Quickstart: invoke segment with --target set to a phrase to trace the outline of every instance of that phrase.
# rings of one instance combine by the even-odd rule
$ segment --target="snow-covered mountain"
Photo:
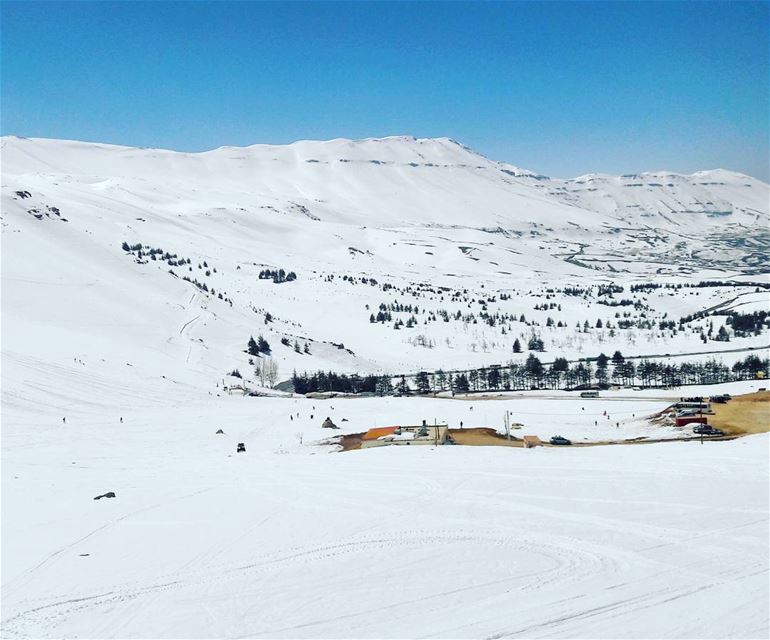
[[[576,225],[590,229],[606,229],[621,220],[626,226],[694,231],[721,229],[728,225],[757,225],[767,216],[768,186],[745,175],[722,170],[700,172],[687,176],[661,172],[617,177],[593,174],[566,181],[553,179],[503,163],[491,161],[448,138],[428,139],[392,137],[360,140],[303,141],[284,146],[256,145],[244,148],[224,147],[200,154],[53,140],[4,138],[2,144],[5,177],[31,175],[49,181],[55,176],[99,194],[122,193],[143,199],[145,208],[187,213],[211,206],[221,210],[253,207],[328,222],[369,225],[433,225],[529,230],[529,225]]]
[[[228,370],[248,367],[243,350],[250,335],[266,334],[285,379],[294,368],[393,372],[505,361],[510,355],[513,336],[546,331],[546,314],[532,308],[548,286],[583,285],[599,282],[696,281],[700,278],[758,277],[768,268],[768,184],[725,169],[682,175],[660,172],[626,176],[589,175],[562,181],[485,158],[453,140],[400,137],[359,140],[304,141],[284,146],[224,147],[199,154],[68,141],[8,137],[2,139],[3,391],[11,401],[25,401],[31,389],[51,389],[62,374],[78,381],[85,396],[92,387],[130,403],[134,388],[162,394],[184,388],[214,392]],[[564,331],[550,333],[549,352],[577,356],[601,343],[572,332],[574,324],[608,317],[609,308],[560,298]],[[677,317],[732,299],[724,290],[686,301],[679,297],[655,301],[657,311]],[[395,333],[389,323],[369,322],[370,316],[394,301],[417,306],[414,325]],[[637,332],[631,344],[604,335],[603,350],[617,346],[643,352],[661,344],[661,336]],[[507,332],[477,321],[479,311],[537,318],[537,323],[509,323]],[[296,272],[297,280],[276,284],[259,273],[279,269]],[[680,335],[666,351],[686,350],[700,345],[696,334],[685,340]],[[763,301],[742,295],[736,303],[752,309]],[[475,311],[474,321],[458,319]]]

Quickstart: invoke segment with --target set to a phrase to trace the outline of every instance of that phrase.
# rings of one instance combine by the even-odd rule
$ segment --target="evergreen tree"
[[[607,376],[607,367],[609,362],[609,358],[605,354],[601,353],[597,359],[597,379],[600,384],[606,384],[608,379]]]
[[[525,366],[525,370],[530,376],[538,381],[542,378],[544,371],[543,366],[541,362],[534,354],[530,353],[526,361]]]
[[[254,339],[252,335],[248,342],[248,353],[253,356],[257,356],[259,354],[259,350],[257,342]]]
[[[418,393],[423,394],[429,393],[431,389],[430,382],[428,374],[425,371],[421,371],[416,374],[415,381]]]
[[[464,373],[460,373],[455,377],[454,382],[454,387],[456,391],[460,393],[464,393],[469,391],[469,383],[468,379]]]
[[[392,382],[389,376],[384,375],[377,378],[376,387],[376,393],[381,396],[385,395],[389,395],[393,393],[393,387]]]
[[[514,340],[513,347],[513,353],[521,353],[522,349],[521,344],[518,338]]]
[[[257,347],[258,353],[271,354],[271,349],[269,344],[261,334],[257,340]]]

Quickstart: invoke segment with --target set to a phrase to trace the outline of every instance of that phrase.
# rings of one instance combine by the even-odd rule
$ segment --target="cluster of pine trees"
[[[295,392],[303,394],[315,392],[364,393],[378,393],[385,395],[393,392],[389,377],[385,377],[387,382],[383,382],[380,376],[370,375],[361,377],[356,374],[349,375],[320,371],[313,373],[298,374],[295,370],[292,377],[292,381]]]
[[[301,347],[299,341],[295,339],[293,345],[293,350],[297,353],[311,354],[309,346],[307,342],[304,343],[304,347]],[[292,343],[288,337],[282,337],[281,340],[281,344],[288,347],[292,347]]]
[[[277,270],[266,269],[259,272],[259,279],[271,279],[275,284],[293,281],[297,279],[296,273],[293,271],[286,272],[282,267]]]
[[[768,311],[764,310],[745,314],[738,312],[734,312],[729,315],[726,320],[726,324],[732,327],[736,337],[745,337],[753,335],[760,335],[763,330],[770,322]]]
[[[624,357],[619,350],[610,358],[604,354],[572,365],[564,358],[558,358],[546,366],[531,352],[524,364],[512,363],[506,366],[494,366],[453,373],[421,371],[414,375],[413,387],[409,385],[404,375],[396,385],[396,391],[403,394],[448,391],[456,392],[541,389],[570,389],[590,387],[605,388],[611,384],[627,386],[673,386],[697,384],[712,384],[740,380],[753,379],[759,371],[768,372],[770,361],[751,355],[730,367],[714,359],[703,362],[684,362],[676,364],[647,360],[635,362]]]
[[[259,335],[257,341],[251,336],[248,342],[247,350],[250,356],[271,355],[271,348],[269,344],[262,335]]]
[[[677,364],[647,360],[634,361],[626,359],[618,350],[611,357],[601,354],[597,357],[571,364],[563,357],[556,358],[551,364],[544,364],[531,352],[524,363],[511,363],[505,366],[497,365],[459,372],[422,371],[410,376],[397,376],[394,381],[390,376],[349,376],[327,372],[299,375],[295,372],[293,378],[296,393],[307,393],[313,391],[333,391],[351,393],[369,392],[384,395],[409,395],[451,391],[457,393],[507,390],[558,389],[607,388],[610,384],[651,387],[722,383],[755,378],[758,372],[768,372],[770,361],[751,354],[731,367],[714,359],[703,362],[684,362]]]

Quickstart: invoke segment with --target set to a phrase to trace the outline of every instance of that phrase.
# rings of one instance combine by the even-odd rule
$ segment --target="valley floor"
[[[591,417],[566,415],[580,409],[579,400],[522,398],[499,401],[386,398],[325,400],[229,397],[121,413],[97,405],[65,417],[30,411],[4,412],[2,452],[2,632],[4,637],[374,638],[401,637],[493,638],[514,637],[691,638],[768,637],[768,434],[759,434],[723,442],[673,442],[646,446],[518,449],[490,447],[385,447],[343,454],[319,442],[331,433],[319,425],[328,414],[348,434],[369,426],[437,418],[454,423],[499,425],[506,407],[533,432],[587,438],[600,407],[584,403]],[[638,400],[602,399],[617,414],[648,414],[667,406],[669,399],[642,392]],[[631,416],[621,431],[630,436],[645,433]],[[236,442],[246,443],[246,453],[235,454]],[[92,499],[111,490],[116,498]]]

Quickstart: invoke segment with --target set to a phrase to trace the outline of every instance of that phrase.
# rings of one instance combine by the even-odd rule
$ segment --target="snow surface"
[[[723,352],[727,365],[746,356],[749,348],[767,348],[767,335],[703,344],[699,336],[709,322],[694,322],[685,333],[657,329],[657,323],[710,309],[752,311],[768,307],[768,290],[731,286],[679,290],[661,289],[636,295],[654,329],[594,329],[597,320],[617,322],[616,314],[629,309],[598,304],[598,299],[548,294],[548,288],[615,282],[628,288],[635,283],[689,284],[707,278],[768,283],[768,184],[723,170],[686,176],[650,174],[557,181],[487,159],[450,140],[401,137],[226,148],[195,154],[68,141],[2,138],[2,247],[4,391],[12,402],[22,402],[30,386],[54,387],[62,373],[78,388],[78,398],[115,394],[127,400],[133,389],[163,387],[169,394],[186,385],[215,393],[225,374],[236,368],[253,379],[244,349],[250,335],[266,334],[279,368],[279,379],[287,379],[293,369],[396,373],[500,364],[527,357],[511,353],[512,340],[538,334],[546,344],[543,362],[561,356],[573,359],[621,350],[626,355],[675,354]],[[516,321],[507,327],[460,321],[426,323],[427,312],[480,313],[482,299],[489,312],[526,316],[528,324]],[[418,304],[417,325],[394,332],[391,323],[368,323],[381,303]],[[120,248],[124,241],[157,247],[191,260],[190,266],[172,267],[160,260],[141,263]],[[262,269],[296,270],[297,281],[277,285],[257,277]],[[194,277],[232,300],[232,306],[182,280]],[[309,344],[309,355],[279,344],[281,339]],[[536,303],[559,302],[560,310],[533,310]],[[345,277],[376,278],[378,285],[346,282]],[[434,287],[468,292],[461,301]],[[591,332],[576,332],[576,322],[591,324]],[[710,317],[716,333],[725,316]],[[566,326],[545,327],[548,316]]]
[[[703,344],[699,332],[722,326],[725,316],[712,316],[676,333],[657,324],[706,310],[766,310],[767,290],[732,285],[767,282],[768,185],[722,169],[685,176],[663,173],[555,180],[480,156],[452,140],[398,137],[220,149],[198,154],[41,139],[2,138],[2,635],[12,637],[768,637],[768,436],[731,441],[524,450],[482,447],[386,447],[340,454],[320,425],[327,415],[346,433],[423,420],[501,428],[506,409],[523,434],[591,440],[676,436],[678,430],[652,427],[646,419],[682,394],[753,391],[756,382],[700,389],[607,392],[595,401],[564,393],[512,393],[497,399],[367,398],[323,400],[229,396],[223,389],[240,381],[225,374],[238,367],[251,387],[256,384],[244,349],[250,335],[267,337],[284,380],[295,369],[394,373],[488,365],[526,358],[511,353],[512,340],[538,333],[548,346],[541,359],[623,353],[705,359],[718,352],[727,363],[767,349],[767,334]],[[727,282],[709,288],[661,289],[636,295],[653,328],[621,330],[594,327],[626,310],[547,289],[619,284],[693,284],[702,278]],[[481,306],[534,321],[492,326],[468,321],[427,322],[428,312],[480,312]],[[399,329],[367,320],[380,302],[420,305],[416,327]],[[122,242],[149,244],[190,259],[189,270],[125,253]],[[261,269],[296,270],[297,281],[279,284],[257,278]],[[232,305],[180,279],[189,274],[226,295]],[[281,338],[308,344],[310,355],[281,345]],[[549,315],[566,326],[545,326]],[[548,301],[561,309],[534,310]]]
[[[3,424],[3,632],[6,637],[488,637],[766,637],[768,632],[768,435],[725,442],[688,442],[588,448],[513,449],[490,447],[387,447],[342,453],[314,442],[330,433],[319,426],[328,413],[349,432],[370,424],[396,424],[404,416],[491,416],[513,401],[476,402],[420,399],[319,400],[234,397],[137,409],[122,416],[86,406],[66,420],[42,411],[15,415]],[[247,453],[235,454],[235,443],[246,442]],[[552,429],[567,432],[545,412]],[[110,490],[116,498],[92,500]]]

